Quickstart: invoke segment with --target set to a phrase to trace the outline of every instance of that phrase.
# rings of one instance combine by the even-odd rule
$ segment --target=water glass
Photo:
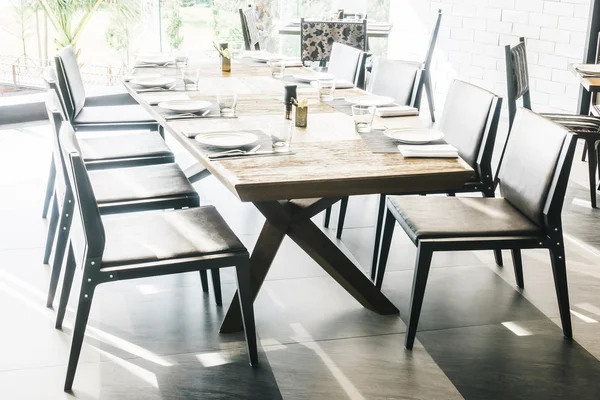
[[[229,48],[231,51],[233,57],[237,57],[241,56],[242,53],[244,48],[243,46],[244,46],[243,42],[230,42],[229,44]]]
[[[172,53],[172,56],[175,58],[176,66],[181,68],[186,66],[188,62],[188,56],[187,52],[181,50],[177,50]]]
[[[366,133],[370,132],[375,113],[376,107],[372,106],[356,105],[352,105],[351,110],[352,110],[352,114],[355,124],[356,131],[359,133]]]
[[[286,61],[285,58],[277,57],[273,57],[269,59],[270,68],[271,66],[272,77],[276,79],[282,79],[284,75]]]
[[[329,78],[324,78],[322,79],[318,79],[318,84],[319,96],[321,101],[331,101],[334,99],[335,85],[335,79]]]
[[[218,95],[217,100],[219,107],[221,117],[234,117],[236,109],[238,97],[237,94],[226,94],[222,95]]]
[[[198,90],[198,84],[200,73],[200,69],[190,68],[183,68],[182,71],[182,77],[184,84],[186,90]]]
[[[268,133],[272,140],[272,147],[273,151],[289,151],[291,144],[292,136],[294,128],[294,123],[292,120],[280,119],[282,120],[270,122],[268,125]]]

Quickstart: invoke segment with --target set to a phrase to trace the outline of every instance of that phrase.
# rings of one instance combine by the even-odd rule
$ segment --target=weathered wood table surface
[[[268,66],[233,59],[232,71],[228,73],[221,72],[218,58],[213,57],[193,62],[201,71],[199,90],[185,92],[189,97],[216,100],[216,95],[236,91],[240,99],[236,119],[204,118],[167,120],[148,100],[160,96],[173,96],[173,91],[139,93],[129,84],[125,84],[131,95],[155,117],[168,133],[180,143],[213,175],[243,202],[252,202],[265,217],[266,221],[251,256],[251,267],[254,294],[257,295],[283,239],[287,235],[309,255],[352,296],[366,308],[384,315],[398,313],[397,309],[347,256],[310,219],[344,196],[366,194],[395,193],[458,189],[472,176],[473,170],[461,159],[405,159],[399,154],[373,154],[355,131],[352,117],[324,103],[319,103],[317,90],[307,85],[298,88],[298,97],[310,99],[307,128],[296,128],[292,141],[293,155],[210,160],[200,149],[196,141],[185,134],[191,131],[198,133],[216,131],[262,129],[271,121],[283,119],[283,87],[291,78],[273,79]],[[221,333],[242,330],[239,302],[234,298],[221,327]],[[373,126],[400,127],[424,127],[418,117],[408,117],[381,119],[376,117]],[[143,69],[134,70],[134,74],[155,73],[177,76],[181,73],[177,68]],[[356,89],[336,90],[336,96],[358,95],[366,93]],[[289,68],[285,71],[311,73],[307,70]]]

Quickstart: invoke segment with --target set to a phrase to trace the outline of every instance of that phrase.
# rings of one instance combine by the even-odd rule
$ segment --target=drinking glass
[[[172,56],[175,58],[176,66],[181,68],[186,66],[188,62],[188,56],[187,52],[181,50],[177,50],[172,53]]]
[[[198,83],[199,79],[200,71],[199,69],[191,68],[182,68],[182,77],[184,84],[186,90],[198,90]]]
[[[241,42],[232,42],[230,43],[229,44],[229,48],[231,51],[233,57],[240,57],[243,51],[243,43]]]
[[[321,101],[331,101],[334,99],[335,85],[335,79],[329,78],[321,78],[323,79],[318,79],[318,83],[319,95]]]
[[[268,125],[268,133],[272,140],[272,147],[273,151],[289,151],[291,144],[292,137],[294,126],[293,120],[282,119],[282,120],[270,122]]]
[[[358,105],[352,105],[351,110],[352,110],[352,114],[355,124],[356,131],[360,133],[365,133],[370,132],[375,113],[376,107],[372,106]]]
[[[271,57],[269,61],[270,67],[271,67],[272,77],[276,79],[282,79],[284,75],[286,61],[285,58],[279,57]]]
[[[217,100],[219,107],[221,117],[234,117],[236,109],[238,97],[237,94],[224,94],[217,96]]]

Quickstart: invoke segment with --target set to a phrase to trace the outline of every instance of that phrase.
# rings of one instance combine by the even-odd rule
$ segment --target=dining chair
[[[260,41],[254,8],[250,6],[246,8],[240,8],[239,12],[241,23],[241,28],[243,36],[245,46],[245,50],[249,51],[254,50],[261,50]]]
[[[70,237],[68,255],[65,268],[65,277],[57,314],[56,328],[61,330],[76,267],[82,270],[81,285],[72,337],[72,341],[64,389],[68,392],[72,387],[96,287],[101,284],[125,280],[196,271],[216,271],[223,267],[235,267],[243,323],[251,366],[258,364],[257,347],[253,308],[249,256],[246,249],[213,206],[196,207],[184,210],[175,210],[158,213],[134,213],[111,219],[103,219],[95,195],[95,191],[78,148],[73,128],[68,124],[63,124],[60,133],[60,141],[64,151],[68,180],[79,215],[74,221],[83,233],[79,238]]]
[[[199,207],[199,197],[176,163],[123,168],[101,169],[97,171],[90,171],[91,180],[96,190],[100,209],[103,214],[191,207]],[[51,276],[46,305],[52,308],[71,228],[73,209],[72,192],[68,186],[64,158],[58,138],[58,133],[62,124],[70,125],[62,120],[62,115],[52,105],[49,98],[47,107],[54,135],[54,146],[53,157],[57,171],[53,196],[53,204],[44,253],[44,263],[49,263],[53,249],[54,257],[51,264]],[[212,276],[216,305],[222,305],[220,279],[218,271]],[[208,292],[208,280],[206,271],[201,271],[202,288],[204,292]],[[83,141],[78,141],[80,155],[90,145]],[[101,160],[95,159],[89,164],[97,169],[101,168]],[[114,160],[108,158],[107,164],[114,167]]]
[[[413,346],[433,253],[439,251],[469,251],[493,249],[511,249],[517,286],[524,288],[521,249],[538,249],[545,248],[549,250],[563,333],[568,338],[572,337],[561,213],[576,143],[576,137],[564,127],[526,109],[521,109],[517,113],[505,150],[505,156],[498,175],[499,183],[503,198],[404,197],[400,196],[388,198],[384,235],[376,280],[377,287],[381,288],[389,253],[395,223],[398,222],[417,248],[417,254],[410,303],[410,312],[404,346],[410,350]]]
[[[419,104],[420,106],[421,93],[423,89],[425,89],[427,97],[431,120],[433,122],[435,122],[435,109],[433,84],[431,78],[431,66],[439,32],[442,16],[442,11],[441,8],[438,12],[436,20],[430,39],[428,48],[423,66],[423,79],[418,89],[418,94]]]
[[[521,37],[518,44],[512,47],[509,45],[505,45],[505,53],[507,80],[507,95],[509,114],[509,126],[511,126],[515,117],[518,99],[522,99],[523,108],[532,109],[527,60],[525,39]],[[571,114],[552,114],[544,113],[543,116],[556,122],[564,126],[573,132],[577,138],[585,141],[588,152],[588,170],[590,190],[590,198],[592,208],[596,208],[596,170],[598,161],[597,152],[597,144],[600,139],[600,117],[590,115],[586,116]]]
[[[339,43],[333,43],[332,45],[329,63],[327,68],[327,72],[333,75],[338,79],[353,83],[356,87],[364,89],[365,79],[365,67],[368,54],[365,52],[353,47]]]
[[[82,128],[106,129],[106,126],[120,125],[120,129],[145,129],[158,130],[158,124],[141,105],[122,105],[86,107],[86,94],[78,63],[74,52],[70,45],[61,49],[55,57],[56,75],[56,86],[66,118],[71,122],[75,130]]]
[[[591,95],[591,103],[590,114],[595,116],[600,117],[600,105],[598,99],[597,92],[593,92]],[[596,64],[600,64],[600,32],[598,35],[597,42],[595,62]],[[586,157],[588,150],[587,142],[585,142],[581,160],[586,162]],[[599,175],[600,173],[600,153],[598,153],[599,161],[598,160]]]
[[[301,62],[319,62],[323,65],[329,62],[331,56],[333,43],[341,43],[365,52],[367,51],[367,21],[350,22],[346,21],[308,21],[302,18],[300,24],[301,58]]]
[[[474,175],[463,187],[453,192],[441,192],[413,193],[424,195],[428,194],[445,193],[452,197],[457,193],[481,193],[486,198],[495,196],[496,184],[492,168],[492,157],[496,140],[496,135],[501,111],[502,99],[493,93],[479,87],[460,80],[456,80],[451,83],[448,91],[444,108],[438,128],[445,134],[445,141],[457,148],[461,158],[474,169]],[[382,240],[386,240],[384,232],[382,239],[382,231],[385,213],[386,194],[380,194],[371,269],[371,279],[375,281],[380,244]],[[347,198],[342,200],[340,208],[340,222],[336,234],[337,238],[341,238],[347,203]],[[503,262],[501,249],[494,249],[495,264],[502,266]]]

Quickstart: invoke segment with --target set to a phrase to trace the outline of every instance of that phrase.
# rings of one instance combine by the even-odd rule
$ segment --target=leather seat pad
[[[154,131],[130,131],[108,132],[87,132],[78,132],[77,137],[82,156],[85,161],[105,160],[142,157],[147,156],[165,156],[172,155],[172,153],[158,132]]]
[[[120,106],[110,106],[84,107],[74,119],[74,124],[98,124],[121,123],[151,123],[156,122],[144,108],[139,105],[122,105]]]

